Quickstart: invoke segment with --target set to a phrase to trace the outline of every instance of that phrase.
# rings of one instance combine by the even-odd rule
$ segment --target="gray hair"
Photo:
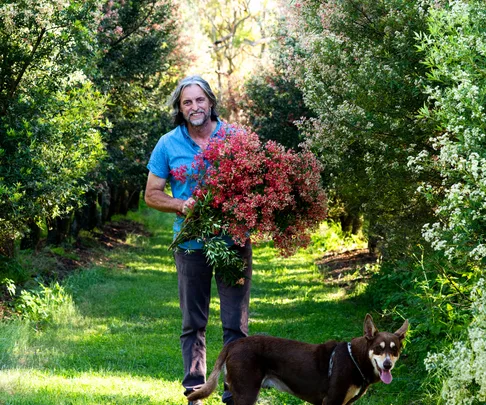
[[[186,122],[180,109],[180,103],[182,91],[187,87],[193,85],[198,85],[203,91],[206,95],[210,101],[212,105],[211,112],[211,119],[215,120],[219,115],[216,109],[218,103],[216,97],[211,89],[209,83],[199,76],[190,76],[181,80],[172,94],[169,102],[173,110],[172,114],[175,125],[179,125]]]

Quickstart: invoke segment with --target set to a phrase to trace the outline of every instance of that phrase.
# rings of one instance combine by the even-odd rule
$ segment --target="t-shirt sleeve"
[[[161,178],[168,179],[170,171],[167,154],[167,149],[165,141],[163,137],[159,139],[159,140],[154,149],[148,162],[147,167],[152,173]]]

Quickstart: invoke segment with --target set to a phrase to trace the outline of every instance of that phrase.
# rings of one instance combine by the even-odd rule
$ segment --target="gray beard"
[[[193,121],[189,121],[192,126],[197,127],[201,126],[207,121],[207,117],[206,117]]]
[[[190,117],[189,117],[188,121],[191,126],[196,127],[200,127],[204,125],[210,118],[211,117],[210,112],[207,115],[206,113],[204,117],[193,121]]]

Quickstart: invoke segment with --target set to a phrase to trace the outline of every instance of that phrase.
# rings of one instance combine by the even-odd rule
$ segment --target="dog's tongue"
[[[388,370],[381,370],[380,377],[383,383],[384,382],[386,384],[390,384],[392,381],[392,375],[390,371]]]

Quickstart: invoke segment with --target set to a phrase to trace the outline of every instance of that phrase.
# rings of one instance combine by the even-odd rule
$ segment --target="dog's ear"
[[[369,340],[373,339],[376,334],[377,332],[378,334],[378,330],[376,327],[373,322],[373,320],[370,314],[367,314],[365,318],[364,325],[364,336]]]
[[[401,341],[404,339],[409,326],[409,324],[408,320],[405,320],[402,326],[394,333],[399,339]]]

